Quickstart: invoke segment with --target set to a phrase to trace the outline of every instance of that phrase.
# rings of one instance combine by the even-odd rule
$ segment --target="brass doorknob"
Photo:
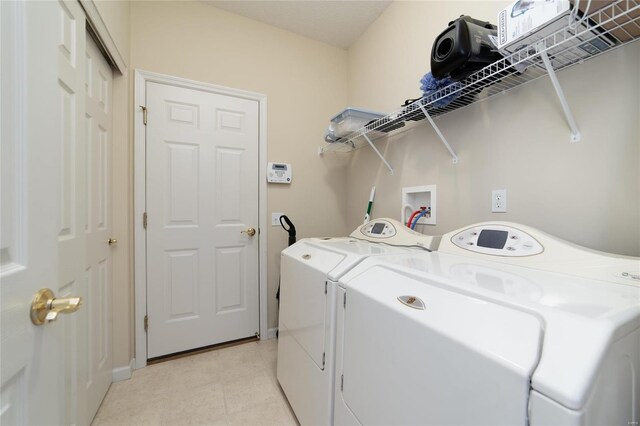
[[[240,232],[242,233],[246,233],[246,234],[251,237],[255,235],[256,234],[256,230],[254,228],[250,227],[246,230]]]
[[[111,238],[109,238],[108,241],[107,241],[110,246],[113,245],[117,244],[117,239]]]
[[[80,307],[82,303],[82,297],[59,298],[55,298],[53,291],[47,288],[43,288],[37,292],[32,302],[30,313],[31,321],[36,325],[41,325],[47,322],[55,321],[59,313],[71,313],[77,311]]]

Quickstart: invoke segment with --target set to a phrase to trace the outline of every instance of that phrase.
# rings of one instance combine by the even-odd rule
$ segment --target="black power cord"
[[[280,224],[284,230],[288,232],[288,245],[290,246],[296,242],[296,229],[294,225],[289,218],[285,215],[281,215],[279,219]],[[276,298],[278,301],[278,307],[280,300],[280,284],[279,284],[276,296]],[[289,227],[287,228],[283,222],[283,219]],[[278,338],[278,334],[276,331],[276,335]]]
[[[290,246],[296,242],[296,229],[295,227],[289,218],[285,215],[281,215],[279,219],[279,221],[283,229],[288,232],[289,238],[288,245]],[[283,220],[287,223],[288,227],[288,228],[283,224]]]

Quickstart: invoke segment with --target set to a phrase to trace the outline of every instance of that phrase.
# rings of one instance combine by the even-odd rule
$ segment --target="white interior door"
[[[84,290],[85,308],[83,312],[82,342],[78,351],[79,356],[85,361],[86,375],[81,377],[79,387],[86,398],[86,412],[81,418],[83,423],[89,423],[97,411],[108,389],[112,379],[111,328],[111,303],[112,295],[111,250],[117,249],[117,240],[112,240],[111,229],[111,183],[112,99],[112,70],[93,40],[87,33],[85,76],[85,113],[83,118],[85,122],[83,141],[86,147],[85,158],[86,167],[85,172],[86,208],[83,222],[84,236],[86,240],[86,257],[84,272]]]
[[[255,335],[259,332],[258,233],[251,235],[246,230],[258,227],[258,102],[202,91],[148,82],[146,88],[148,118],[147,129],[147,268],[148,358],[182,351]]]
[[[76,160],[82,149],[78,144],[79,115],[83,110],[82,81],[84,42],[84,17],[77,2],[0,2],[2,29],[2,109],[1,113],[2,201],[2,222],[0,275],[2,330],[1,394],[0,423],[5,424],[61,424],[75,422],[77,405],[75,383],[76,315],[61,315],[57,321],[38,326],[32,324],[29,315],[31,302],[38,289],[49,287],[59,298],[78,290],[77,268],[72,270],[65,257],[82,255],[82,245],[78,237],[83,233],[76,216],[82,207],[82,200],[77,190],[81,171]]]
[[[95,47],[86,45],[85,16],[78,2],[72,0],[47,2],[0,2],[2,32],[1,93],[2,228],[0,250],[1,330],[2,342],[0,424],[88,424],[92,419],[111,381],[111,353],[109,329],[109,255],[106,235],[109,229],[109,162],[111,118],[107,112],[110,107],[110,70]],[[85,302],[79,311],[40,325],[32,324],[29,314],[32,299],[37,291],[45,287],[51,289],[57,298],[81,296]]]

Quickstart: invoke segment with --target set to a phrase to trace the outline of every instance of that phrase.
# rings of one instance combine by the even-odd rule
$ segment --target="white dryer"
[[[303,239],[281,252],[281,286],[277,367],[277,378],[301,424],[328,425],[333,423],[335,339],[335,298],[338,279],[356,265],[366,258],[402,253],[409,254],[435,249],[440,238],[428,236],[412,231],[393,219],[378,219],[365,224],[354,231],[349,238],[315,238]]]
[[[483,223],[444,235],[437,252],[368,258],[340,279],[337,298],[335,424],[506,425],[628,425],[640,422],[640,259],[612,255],[581,248],[522,225],[503,223]]]

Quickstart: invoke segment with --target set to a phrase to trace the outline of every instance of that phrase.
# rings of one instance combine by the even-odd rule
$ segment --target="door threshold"
[[[256,336],[251,336],[251,337],[239,339],[231,341],[183,351],[161,356],[152,358],[147,360],[147,365],[151,365],[163,362],[208,352],[216,350],[235,346],[261,340]]]

